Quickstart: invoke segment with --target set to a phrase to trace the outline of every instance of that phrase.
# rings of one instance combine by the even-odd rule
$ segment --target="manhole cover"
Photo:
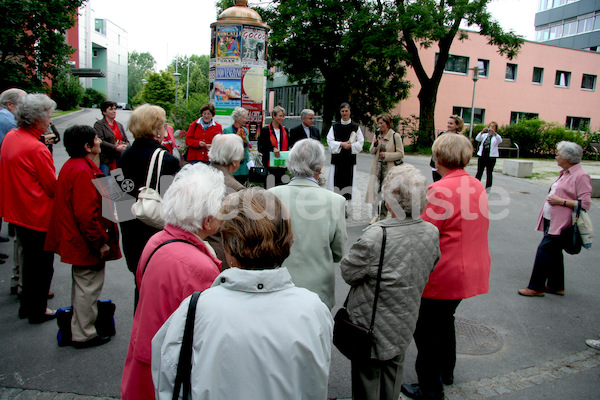
[[[490,328],[478,322],[458,317],[455,318],[456,344],[456,350],[458,354],[475,355],[481,355],[490,354],[499,351],[503,345],[502,339]]]

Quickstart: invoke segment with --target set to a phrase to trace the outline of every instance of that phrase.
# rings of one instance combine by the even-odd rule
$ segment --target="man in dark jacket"
[[[318,129],[313,126],[315,119],[315,114],[313,110],[309,109],[304,109],[301,113],[301,119],[302,123],[295,127],[290,130],[290,149],[298,141],[307,138],[311,138],[316,140],[320,142],[321,140],[320,134]]]

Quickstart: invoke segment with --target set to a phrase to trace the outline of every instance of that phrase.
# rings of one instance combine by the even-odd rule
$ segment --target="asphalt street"
[[[575,256],[565,255],[566,297],[547,295],[542,298],[527,298],[517,295],[517,289],[526,287],[541,234],[534,230],[539,210],[549,187],[530,180],[514,178],[495,173],[494,190],[489,196],[491,218],[489,236],[492,265],[489,293],[462,302],[456,313],[461,320],[473,322],[474,327],[466,336],[473,348],[482,347],[491,335],[498,339],[500,348],[490,354],[475,355],[459,353],[455,373],[455,384],[445,388],[448,399],[470,399],[493,398],[505,400],[520,399],[600,399],[600,353],[585,346],[585,339],[598,337],[600,333],[600,273],[600,244],[596,243],[591,250]],[[18,300],[8,293],[12,264],[12,242],[0,244],[0,251],[11,256],[0,269],[0,399],[49,398],[65,399],[99,397],[118,397],[123,366],[127,349],[132,318],[134,280],[123,260],[108,263],[105,283],[101,298],[111,298],[117,307],[115,318],[118,333],[109,344],[96,348],[77,350],[71,347],[59,348],[56,341],[57,327],[55,321],[33,326],[17,318]],[[330,374],[329,399],[351,398],[350,364],[334,347]],[[57,296],[48,302],[52,309],[70,305],[71,282],[70,265],[63,264],[56,255],[52,289]],[[60,133],[73,124],[92,124],[100,115],[100,110],[85,110],[54,119]],[[350,220],[348,225],[349,247],[359,237],[370,216],[361,209],[358,216]],[[413,343],[406,354],[404,382],[416,382],[414,367],[416,351]],[[372,156],[359,155],[359,187],[365,187]],[[405,161],[418,167],[431,182],[431,175],[427,157],[406,156]],[[336,281],[336,310],[343,302],[349,288],[340,277],[339,272]],[[68,157],[60,143],[55,146],[54,156],[57,172]],[[594,200],[590,215],[595,226],[600,228],[599,200]],[[118,110],[117,119],[127,127],[129,112]],[[474,175],[476,161],[467,170]],[[2,234],[7,235],[7,226],[3,223]]]

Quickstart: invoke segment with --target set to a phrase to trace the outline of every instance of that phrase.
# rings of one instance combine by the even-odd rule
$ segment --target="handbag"
[[[166,150],[159,148],[154,151],[152,156],[147,175],[146,185],[140,188],[137,201],[132,205],[131,210],[137,219],[152,227],[159,229],[163,229],[165,224],[164,219],[164,215],[162,207],[162,199],[158,190],[159,186],[160,175],[164,154]],[[154,175],[154,168],[157,161],[158,157],[158,164],[156,176],[156,183],[154,188],[150,186]]]
[[[578,200],[577,208],[580,212],[575,222],[574,222],[577,226],[582,244],[583,247],[589,250],[591,248],[593,240],[593,227],[591,219],[589,216],[587,211],[581,207],[582,200]]]
[[[333,343],[343,355],[352,361],[356,361],[367,360],[371,358],[371,351],[373,344],[373,331],[379,294],[386,239],[386,228],[382,226],[383,230],[383,236],[376,283],[372,314],[369,328],[364,327],[351,321],[349,314],[347,310],[347,305],[350,293],[349,292],[343,307],[339,309],[334,318]]]
[[[578,200],[578,205],[576,205],[574,210],[572,213],[572,225],[563,229],[560,234],[561,239],[563,244],[563,248],[568,254],[573,255],[579,254],[583,245],[579,231],[578,223],[577,223],[580,216],[581,210],[581,202],[582,201]]]
[[[191,296],[187,314],[182,343],[178,362],[173,394],[172,399],[174,400],[178,400],[182,386],[183,388],[183,394],[182,398],[186,400],[190,398],[191,388],[191,372],[192,348],[194,327],[197,301],[201,293],[200,291],[195,291]]]
[[[98,300],[98,314],[95,322],[95,326],[98,336],[114,336],[116,333],[114,315],[116,308],[115,304],[109,299],[105,300]],[[60,308],[56,311],[57,319],[57,324],[59,328],[57,335],[58,346],[63,347],[68,346],[73,344],[72,340],[71,321],[73,313],[72,306]]]

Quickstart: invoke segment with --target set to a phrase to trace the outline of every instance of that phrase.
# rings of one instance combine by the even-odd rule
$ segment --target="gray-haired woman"
[[[591,178],[583,169],[580,164],[583,153],[582,147],[576,143],[565,141],[560,141],[557,146],[557,163],[562,169],[557,180],[551,186],[538,217],[537,229],[545,233],[538,247],[532,273],[528,287],[517,292],[521,295],[543,297],[546,292],[562,296],[564,295],[564,268],[563,251],[564,245],[560,237],[561,230],[572,226],[571,213],[581,199],[583,209],[589,210],[591,203]]]
[[[382,193],[391,217],[369,226],[340,263],[342,277],[351,287],[348,297],[347,309],[353,322],[366,327],[370,326],[384,227],[387,236],[383,261],[379,296],[374,327],[374,344],[370,361],[352,362],[352,386],[353,398],[368,399],[398,399],[403,375],[404,354],[411,341],[416,324],[422,292],[440,256],[438,228],[421,219],[420,215],[426,204],[426,177],[412,165],[405,164],[390,169],[384,181]]]
[[[241,107],[236,107],[231,116],[234,122],[234,124],[223,129],[223,134],[236,134],[243,140],[244,153],[244,157],[237,170],[233,174],[235,179],[242,184],[245,184],[248,180],[249,171],[247,164],[250,160],[250,152],[248,130],[245,126],[248,118],[248,111]]]

